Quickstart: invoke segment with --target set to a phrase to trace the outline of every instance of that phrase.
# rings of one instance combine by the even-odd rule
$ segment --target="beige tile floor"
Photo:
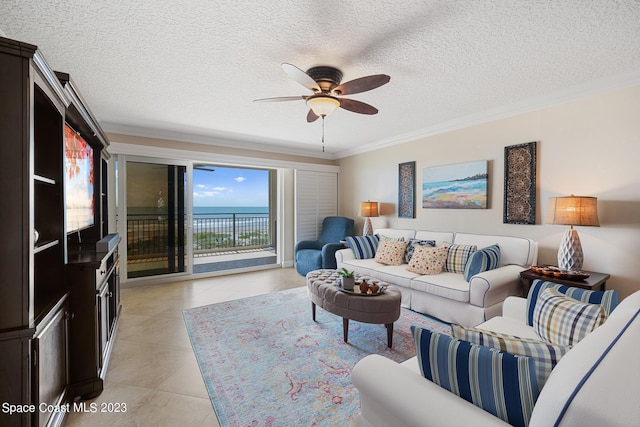
[[[126,404],[126,413],[88,413],[72,412],[66,417],[63,426],[68,427],[89,426],[93,427],[106,426],[112,427],[129,426],[178,426],[185,427],[208,426],[219,426],[189,341],[182,315],[184,309],[297,287],[304,286],[305,280],[293,268],[276,269],[158,285],[125,289],[121,291],[122,312],[103,392],[99,397],[86,403],[96,403],[99,409],[103,404]]]

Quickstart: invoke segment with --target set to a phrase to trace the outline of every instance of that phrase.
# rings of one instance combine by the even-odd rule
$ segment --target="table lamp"
[[[559,268],[567,270],[580,270],[583,265],[583,253],[580,240],[577,232],[572,226],[599,226],[599,222],[597,212],[597,198],[571,195],[567,197],[553,197],[549,198],[549,205],[547,213],[547,222],[556,225],[570,225],[570,228],[564,234],[559,247],[557,259]]]
[[[378,202],[365,201],[367,202],[360,202],[359,217],[367,217],[363,228],[363,235],[373,235],[373,228],[372,223],[370,219],[372,217],[378,217]]]

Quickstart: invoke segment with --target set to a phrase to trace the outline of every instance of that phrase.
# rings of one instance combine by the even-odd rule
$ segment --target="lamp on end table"
[[[363,230],[363,236],[373,235],[373,227],[370,218],[373,217],[378,217],[378,202],[365,201],[367,202],[360,202],[359,216],[367,218],[364,225]]]
[[[549,205],[547,213],[547,223],[558,225],[570,225],[570,227],[565,233],[560,244],[558,255],[558,267],[567,270],[580,270],[583,265],[583,253],[580,240],[577,232],[572,226],[599,226],[597,211],[597,198],[571,195],[567,197],[553,197],[549,198]]]

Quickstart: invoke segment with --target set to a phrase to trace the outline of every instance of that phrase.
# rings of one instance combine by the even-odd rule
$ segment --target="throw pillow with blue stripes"
[[[379,241],[379,237],[376,235],[372,236],[346,236],[347,245],[353,250],[356,259],[367,259],[374,258],[375,256]]]
[[[559,361],[572,347],[566,346],[530,339],[526,339],[500,333],[473,328],[468,328],[455,324],[451,324],[452,337],[476,344],[494,348],[512,354],[534,358],[538,385],[542,389],[553,369]]]
[[[490,270],[495,269],[499,266],[501,252],[498,243],[478,250],[470,255],[464,268],[464,277],[467,282],[469,282],[473,276],[479,273]]]
[[[580,288],[557,284],[557,283],[537,279],[533,281],[527,297],[527,322],[529,326],[533,326],[533,313],[540,294],[547,288],[552,287],[556,289],[561,293],[576,300],[586,303],[595,304],[601,304],[605,315],[605,320],[615,308],[618,304],[619,300],[618,292],[616,290],[598,291],[592,291]]]
[[[418,361],[422,375],[426,378],[475,405],[514,426],[523,427],[528,425],[534,405],[540,392],[536,379],[535,362],[532,358],[514,355],[471,343],[417,327],[412,326]]]

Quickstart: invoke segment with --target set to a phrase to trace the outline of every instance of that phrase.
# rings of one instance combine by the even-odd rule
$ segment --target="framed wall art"
[[[504,191],[503,222],[507,224],[536,224],[536,218],[536,141],[523,144],[515,145],[505,147],[505,152]]]
[[[487,209],[487,161],[481,161],[425,168],[423,170],[422,197],[423,208]]]
[[[398,175],[399,179],[398,200],[398,217],[403,218],[415,218],[415,161],[400,163]]]

